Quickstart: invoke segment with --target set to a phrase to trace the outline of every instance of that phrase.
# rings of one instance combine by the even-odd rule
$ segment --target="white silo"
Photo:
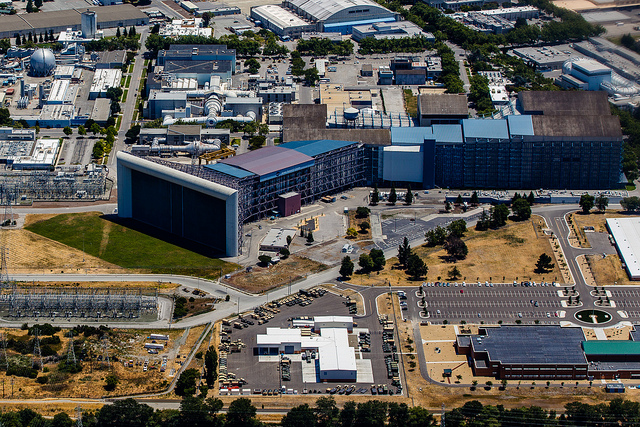
[[[96,35],[97,29],[97,19],[96,12],[88,10],[81,14],[81,27],[82,37],[86,39],[94,39]]]

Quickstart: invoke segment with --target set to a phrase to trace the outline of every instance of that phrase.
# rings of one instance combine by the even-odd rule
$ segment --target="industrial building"
[[[89,94],[89,99],[95,99],[99,97],[106,97],[107,91],[109,88],[116,87],[120,87],[120,84],[122,76],[122,71],[119,69],[96,69],[90,89]]]
[[[166,128],[142,128],[139,135],[139,144],[131,146],[131,152],[140,155],[171,156],[180,153],[186,153],[195,157],[206,153],[220,150],[223,144],[229,144],[230,129],[203,128],[199,125],[170,125]]]
[[[419,126],[428,126],[434,124],[451,124],[460,123],[462,119],[468,118],[468,103],[466,95],[452,94],[418,94],[417,110]]]
[[[175,19],[161,27],[159,34],[164,37],[175,38],[185,36],[194,36],[211,37],[213,33],[213,29],[208,27],[203,27],[203,22],[202,18],[191,18],[189,19]]]
[[[31,170],[35,169],[46,170],[52,169],[56,162],[59,153],[60,143],[58,139],[36,139],[34,130],[24,129],[0,128],[0,163],[8,166],[15,170]]]
[[[284,0],[280,6],[272,5],[254,7],[251,11],[251,17],[265,27],[282,36],[298,37],[304,32],[321,32],[351,34],[353,27],[385,22],[399,21],[399,14],[391,11],[371,0]]]
[[[469,362],[475,375],[494,377],[498,379],[538,381],[555,380],[577,380],[636,379],[640,378],[640,332],[636,329],[631,329],[628,340],[586,340],[582,329],[578,327],[569,327],[529,325],[525,326],[509,326],[480,328],[478,335],[457,335],[456,348],[458,352],[469,356]]]
[[[609,67],[600,63],[596,60],[583,58],[574,58],[565,62],[562,67],[563,73],[556,80],[556,84],[566,89],[588,90],[593,91],[604,90],[611,96],[632,96],[640,93],[640,86],[634,82],[627,79],[617,74]]]
[[[167,61],[230,61],[232,74],[236,72],[236,51],[233,49],[227,49],[227,45],[170,45],[170,48],[166,50],[159,50],[156,64],[164,66]]]
[[[243,234],[242,225],[246,222],[269,216],[282,215],[278,210],[279,198],[291,192],[299,193],[302,204],[310,203],[328,194],[333,194],[364,183],[361,144],[348,141],[316,141],[293,141],[276,147],[267,147],[204,166],[196,166],[173,163],[154,157],[137,157],[128,153],[118,152],[118,192],[119,216],[127,218],[132,218],[163,230],[203,244],[235,257],[241,250]],[[199,232],[192,229],[196,224],[185,225],[187,221],[196,221],[198,215],[211,215]],[[214,236],[217,223],[226,224],[225,229]]]
[[[624,267],[628,275],[631,280],[640,280],[640,218],[610,218],[606,220],[607,228],[614,239],[618,253],[622,261]]]
[[[430,33],[425,32],[417,25],[410,21],[397,21],[395,22],[389,22],[375,23],[367,25],[355,26],[352,29],[352,36],[353,40],[358,42],[365,37],[372,37],[378,40],[383,39],[392,39],[408,37],[424,37],[430,42],[435,42],[435,37]]]
[[[265,28],[282,37],[287,36],[293,38],[297,38],[301,36],[303,32],[310,32],[316,29],[316,24],[304,20],[290,11],[277,5],[263,5],[251,8],[251,18]]]
[[[274,253],[278,254],[281,250],[289,247],[288,239],[291,238],[291,239],[295,238],[297,234],[297,230],[291,229],[271,229],[263,239],[260,245],[260,251]],[[299,193],[289,193],[292,197],[284,197],[284,199],[295,199],[297,194],[298,210],[299,211]]]
[[[518,57],[528,64],[534,67],[541,72],[553,70],[561,69],[566,61],[572,58],[572,53],[569,51],[561,51],[553,47],[547,46],[542,47],[526,47],[514,49],[508,52],[509,55]]]
[[[70,29],[77,31],[82,29],[82,20],[85,19],[85,25],[92,22],[90,17],[81,18],[83,13],[88,11],[90,16],[92,13],[95,20],[95,27],[91,24],[90,28],[95,28],[94,34],[89,31],[84,38],[94,38],[96,30],[108,28],[148,25],[149,17],[139,9],[129,4],[117,5],[61,10],[18,15],[0,15],[0,38],[14,38],[15,34],[26,35],[30,33],[40,34],[51,30],[56,33]]]
[[[196,9],[193,12],[196,16],[200,16],[205,13],[209,13],[213,16],[226,16],[230,15],[241,14],[241,9],[236,6],[229,6],[229,5],[217,2],[210,2],[202,1],[195,4]]]

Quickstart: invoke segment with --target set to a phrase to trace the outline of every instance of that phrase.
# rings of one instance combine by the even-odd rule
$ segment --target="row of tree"
[[[468,401],[462,406],[444,413],[447,427],[471,427],[482,426],[505,427],[529,425],[547,427],[563,426],[582,427],[630,426],[640,424],[640,403],[616,397],[607,403],[591,404],[579,402],[570,402],[565,405],[563,413],[559,415],[554,409],[548,411],[536,406],[525,406],[508,409],[501,405],[484,405],[476,400]],[[220,413],[224,405],[220,399],[188,396],[181,401],[180,410],[156,410],[143,403],[139,403],[133,399],[118,400],[95,411],[87,411],[82,414],[82,424],[87,427],[176,427],[180,426],[201,427],[257,427],[265,425],[257,419],[257,409],[248,398],[239,398],[232,401],[225,414]],[[406,403],[386,402],[374,400],[358,403],[348,401],[339,409],[333,397],[319,397],[314,405],[304,404],[291,408],[279,424],[284,427],[427,427],[439,425],[429,411],[419,406],[409,407]],[[50,418],[45,418],[29,408],[17,411],[5,411],[0,414],[0,421],[4,426],[21,427],[33,426],[52,427],[73,427],[76,423],[63,411]]]

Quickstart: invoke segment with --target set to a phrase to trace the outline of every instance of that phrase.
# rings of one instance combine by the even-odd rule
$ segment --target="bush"
[[[48,376],[40,376],[36,378],[36,382],[39,384],[46,384],[48,381]]]

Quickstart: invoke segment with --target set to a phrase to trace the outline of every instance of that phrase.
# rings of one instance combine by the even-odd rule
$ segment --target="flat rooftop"
[[[503,364],[523,364],[527,365],[544,364],[586,365],[587,361],[580,344],[586,340],[581,328],[574,327],[546,326],[504,326],[497,328],[485,328],[487,335],[471,335],[471,342],[475,352],[487,352],[491,361],[499,361]]]
[[[314,158],[294,150],[274,146],[272,147],[266,147],[221,161],[220,163],[235,166],[258,175],[262,178],[274,173],[293,168],[297,166],[303,167],[313,165]]]
[[[607,226],[614,238],[619,252],[626,267],[627,272],[632,280],[640,280],[640,217],[632,218],[610,218],[606,220]]]
[[[420,94],[418,97],[418,101],[421,114],[427,116],[449,116],[453,115],[458,116],[468,116],[468,104],[466,95],[452,94]]]
[[[603,91],[523,91],[518,94],[518,98],[523,114],[538,114],[561,116],[607,116],[611,115],[610,110],[607,93]]]
[[[305,155],[313,157],[356,144],[356,142],[350,141],[326,140],[313,140],[311,141],[293,141],[280,145],[280,147],[295,150]]]

